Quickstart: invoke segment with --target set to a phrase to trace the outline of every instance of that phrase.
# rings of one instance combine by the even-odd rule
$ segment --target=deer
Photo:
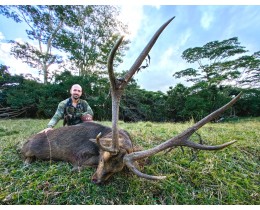
[[[127,153],[131,153],[139,148],[133,146],[132,141],[128,132],[124,130],[119,129],[119,142],[120,152],[116,155],[111,156],[105,151],[102,148],[111,144],[111,139],[112,131],[111,127],[102,125],[93,121],[86,121],[86,122],[76,125],[62,127],[44,132],[39,132],[28,139],[23,145],[21,149],[21,154],[26,168],[34,161],[38,159],[39,160],[62,161],[71,163],[73,167],[72,171],[81,171],[86,167],[94,167],[98,166],[98,170],[93,175],[91,179],[93,183],[99,183],[99,180],[105,181],[106,180],[115,173],[122,170],[124,166],[122,157]],[[97,135],[99,139],[98,143],[96,140]]]
[[[149,180],[161,180],[168,177],[164,176],[151,175],[141,172],[138,166],[138,161],[148,158],[162,151],[169,151],[176,147],[188,147],[200,150],[219,150],[228,147],[237,141],[235,140],[219,145],[210,146],[194,142],[190,140],[191,135],[203,126],[213,120],[239,100],[242,94],[240,93],[229,102],[215,111],[211,113],[181,133],[152,148],[145,150],[136,149],[133,145],[131,138],[128,132],[120,129],[118,125],[119,119],[119,107],[121,98],[127,85],[131,79],[138,71],[142,63],[145,59],[160,35],[175,17],[172,17],[167,21],[157,30],[143,50],[137,58],[134,63],[122,78],[116,78],[113,66],[113,62],[117,51],[124,37],[120,37],[111,50],[108,56],[107,64],[110,87],[110,92],[112,100],[112,123],[111,127],[104,126],[94,122],[85,122],[79,125],[57,128],[45,134],[43,133],[37,134],[24,144],[22,151],[26,164],[32,162],[33,156],[42,159],[56,159],[71,162],[75,168],[80,170],[87,166],[93,166],[97,167],[92,177],[92,182],[96,184],[102,184],[108,180],[112,175],[120,171],[126,166],[132,172],[139,177]]]

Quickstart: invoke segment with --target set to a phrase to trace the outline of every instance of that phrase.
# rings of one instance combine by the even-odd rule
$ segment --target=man
[[[79,84],[75,84],[71,87],[70,91],[71,97],[59,103],[58,107],[54,115],[50,121],[49,122],[46,129],[45,129],[41,132],[46,132],[49,130],[53,129],[53,127],[57,124],[60,119],[64,118],[64,125],[67,124],[68,126],[71,125],[75,125],[81,123],[85,121],[92,121],[93,119],[93,112],[87,101],[80,99],[80,98],[82,94],[82,88]]]

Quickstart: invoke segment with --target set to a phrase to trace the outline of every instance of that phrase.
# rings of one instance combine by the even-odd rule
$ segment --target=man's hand
[[[44,133],[42,132],[46,133],[50,130],[53,130],[53,128],[47,128],[43,130],[38,133]]]
[[[88,114],[81,116],[81,120],[84,122],[89,121],[93,121],[93,117],[89,114]]]

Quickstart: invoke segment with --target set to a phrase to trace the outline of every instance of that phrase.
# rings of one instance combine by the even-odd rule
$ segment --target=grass
[[[19,119],[15,120],[0,120],[0,204],[82,204],[86,205],[95,204],[105,204],[110,205],[127,204],[132,205],[179,204],[196,205],[200,204],[217,205],[235,204],[246,205],[260,205],[259,175],[260,143],[260,117],[250,119],[239,119],[233,122],[209,124],[200,129],[199,133],[207,144],[219,144],[233,140],[239,141],[229,147],[219,151],[196,151],[184,147],[184,154],[181,149],[177,148],[166,154],[162,152],[149,158],[142,171],[148,174],[157,175],[166,175],[167,179],[159,181],[150,181],[138,177],[127,169],[114,175],[107,184],[99,186],[92,184],[90,179],[95,169],[88,168],[79,173],[71,172],[72,167],[69,163],[61,162],[39,161],[35,162],[29,167],[24,167],[19,153],[19,149],[27,138],[45,128],[48,120]],[[120,122],[120,127],[125,129],[132,135],[135,145],[139,145],[146,149],[150,148],[176,135],[189,127],[193,123],[153,123],[149,122],[127,123]],[[191,140],[198,142],[198,138],[195,134]],[[102,123],[110,126],[111,122],[102,122]]]

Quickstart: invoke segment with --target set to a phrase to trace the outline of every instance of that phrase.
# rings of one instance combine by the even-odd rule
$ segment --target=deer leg
[[[91,157],[83,161],[80,166],[82,167],[80,168],[90,167],[97,166],[99,162],[99,157],[97,156],[91,156]]]
[[[27,166],[28,166],[33,162],[35,158],[32,156],[30,157],[26,157],[24,160],[24,165]]]
[[[92,156],[88,158],[84,158],[84,160],[80,160],[73,164],[73,168],[72,171],[76,171],[80,172],[82,170],[87,167],[90,167],[97,166],[99,162],[99,157],[97,156]]]

